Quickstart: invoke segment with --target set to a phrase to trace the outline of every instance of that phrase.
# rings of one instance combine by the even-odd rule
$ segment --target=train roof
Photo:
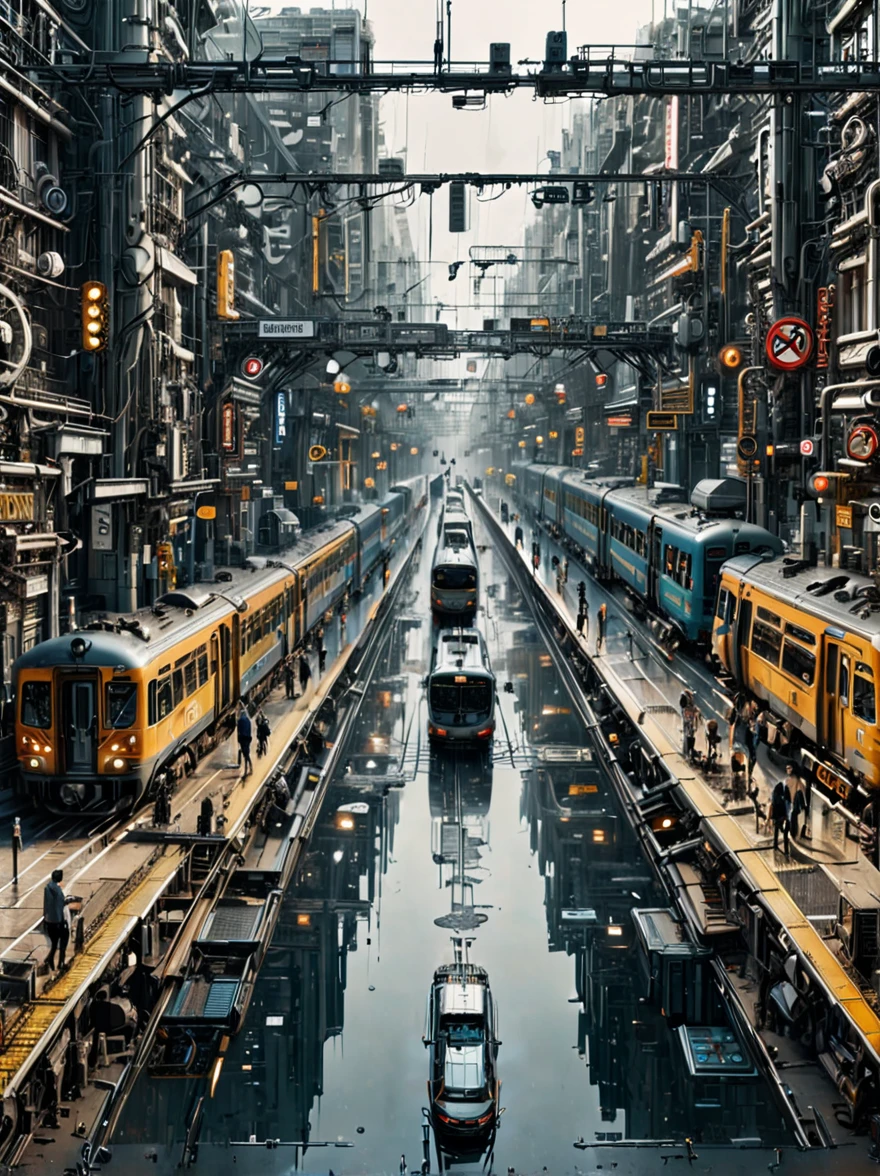
[[[218,623],[236,612],[235,605],[217,593],[246,600],[256,592],[283,582],[290,574],[285,568],[245,569],[228,569],[229,580],[198,583],[167,593],[152,606],[126,614],[120,611],[108,611],[92,618],[77,632],[43,641],[21,655],[15,663],[15,670],[53,667],[69,659],[70,665],[103,666],[112,665],[132,669],[145,666],[180,641]],[[296,570],[305,569],[326,546],[354,531],[354,523],[346,520],[326,524],[304,533],[293,547],[271,558],[285,563]],[[82,657],[75,659],[71,651],[71,641],[79,636],[91,644]],[[118,624],[119,631],[103,628],[101,624]]]
[[[743,555],[726,561],[723,571],[732,573],[749,584],[767,591],[771,596],[844,631],[857,634],[871,641],[876,648],[880,648],[880,592],[871,577],[837,568],[804,566],[803,561],[791,559],[762,560]]]
[[[445,565],[457,565],[476,566],[476,556],[471,544],[462,546],[444,547],[438,547],[435,553],[434,562],[434,567]]]
[[[665,528],[671,528],[685,533],[690,537],[701,542],[711,543],[716,535],[733,535],[755,546],[763,542],[771,550],[779,554],[783,549],[782,541],[765,529],[740,519],[722,516],[707,515],[685,502],[653,502],[647,497],[644,487],[634,486],[613,489],[606,495],[606,505],[620,515],[629,515],[630,519],[642,521],[645,525],[653,518],[659,520]]]
[[[458,668],[490,670],[487,648],[482,634],[475,628],[452,628],[440,630],[437,635],[434,653],[434,671],[440,672]]]

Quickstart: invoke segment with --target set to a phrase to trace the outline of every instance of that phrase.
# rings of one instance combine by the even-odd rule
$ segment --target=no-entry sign
[[[766,352],[769,362],[779,371],[794,371],[804,366],[809,360],[813,345],[813,333],[806,321],[794,316],[789,316],[776,321],[769,329],[766,342]]]

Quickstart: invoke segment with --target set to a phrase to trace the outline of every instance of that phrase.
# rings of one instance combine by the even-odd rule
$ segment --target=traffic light
[[[831,485],[831,480],[827,473],[819,471],[809,476],[806,489],[809,496],[815,499],[820,499],[829,492]]]
[[[98,280],[84,283],[81,290],[82,348],[88,352],[95,352],[105,349],[109,340],[109,300],[106,286]]]

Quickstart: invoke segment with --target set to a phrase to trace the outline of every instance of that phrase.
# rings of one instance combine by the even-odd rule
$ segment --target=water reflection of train
[[[465,871],[471,873],[480,866],[482,848],[489,844],[488,818],[492,794],[492,765],[490,757],[454,757],[433,753],[429,765],[429,799],[432,822],[431,851],[435,864],[456,866],[461,855]]]
[[[481,1155],[491,1148],[498,1125],[500,1084],[497,1074],[497,1011],[485,969],[463,959],[458,945],[455,962],[436,969],[427,1004],[424,1043],[429,1052],[428,1096],[430,1117],[442,1169],[442,1152],[450,1160]]]
[[[578,1004],[578,1049],[598,1090],[602,1121],[614,1127],[605,1138],[660,1139],[688,1136],[703,1142],[728,1142],[732,1135],[782,1142],[786,1135],[780,1114],[770,1101],[739,1030],[732,1022],[711,971],[711,952],[691,942],[654,885],[629,824],[620,813],[610,780],[580,739],[577,745],[537,747],[533,768],[524,775],[524,808],[544,879],[549,947],[573,956]]]

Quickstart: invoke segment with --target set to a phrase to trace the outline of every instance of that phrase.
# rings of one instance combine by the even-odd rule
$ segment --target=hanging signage
[[[217,314],[220,319],[231,321],[238,320],[240,316],[235,307],[235,290],[234,257],[232,250],[227,249],[218,251],[217,266]]]
[[[235,448],[235,408],[232,402],[226,402],[223,406],[221,420],[221,446],[224,451],[233,451]]]
[[[833,284],[826,287],[820,288],[817,293],[817,318],[816,343],[817,347],[816,362],[817,369],[827,369],[829,365],[829,345],[832,321],[832,312],[835,300],[836,288]]]
[[[679,164],[679,95],[674,95],[669,100],[666,107],[665,134],[665,166],[667,170],[678,170]]]
[[[585,438],[585,431],[583,426],[577,426],[575,429],[575,446],[583,446]]]
[[[677,429],[677,414],[664,412],[650,411],[646,415],[646,427],[648,431],[673,431]]]
[[[281,445],[287,437],[286,419],[287,415],[287,403],[286,392],[280,389],[276,394],[275,437],[275,445]]]
[[[258,338],[311,338],[315,336],[315,322],[311,320],[291,320],[272,319],[258,321]]]
[[[808,361],[812,352],[813,340],[812,330],[804,320],[794,316],[788,316],[776,321],[769,329],[766,342],[766,355],[771,365],[779,371],[795,371],[803,367]]]
[[[853,527],[853,508],[850,506],[845,506],[837,505],[835,509],[835,519],[837,527],[851,530]]]
[[[620,416],[610,416],[606,418],[606,422],[609,427],[631,427],[632,423],[632,417],[628,415],[622,415]]]

